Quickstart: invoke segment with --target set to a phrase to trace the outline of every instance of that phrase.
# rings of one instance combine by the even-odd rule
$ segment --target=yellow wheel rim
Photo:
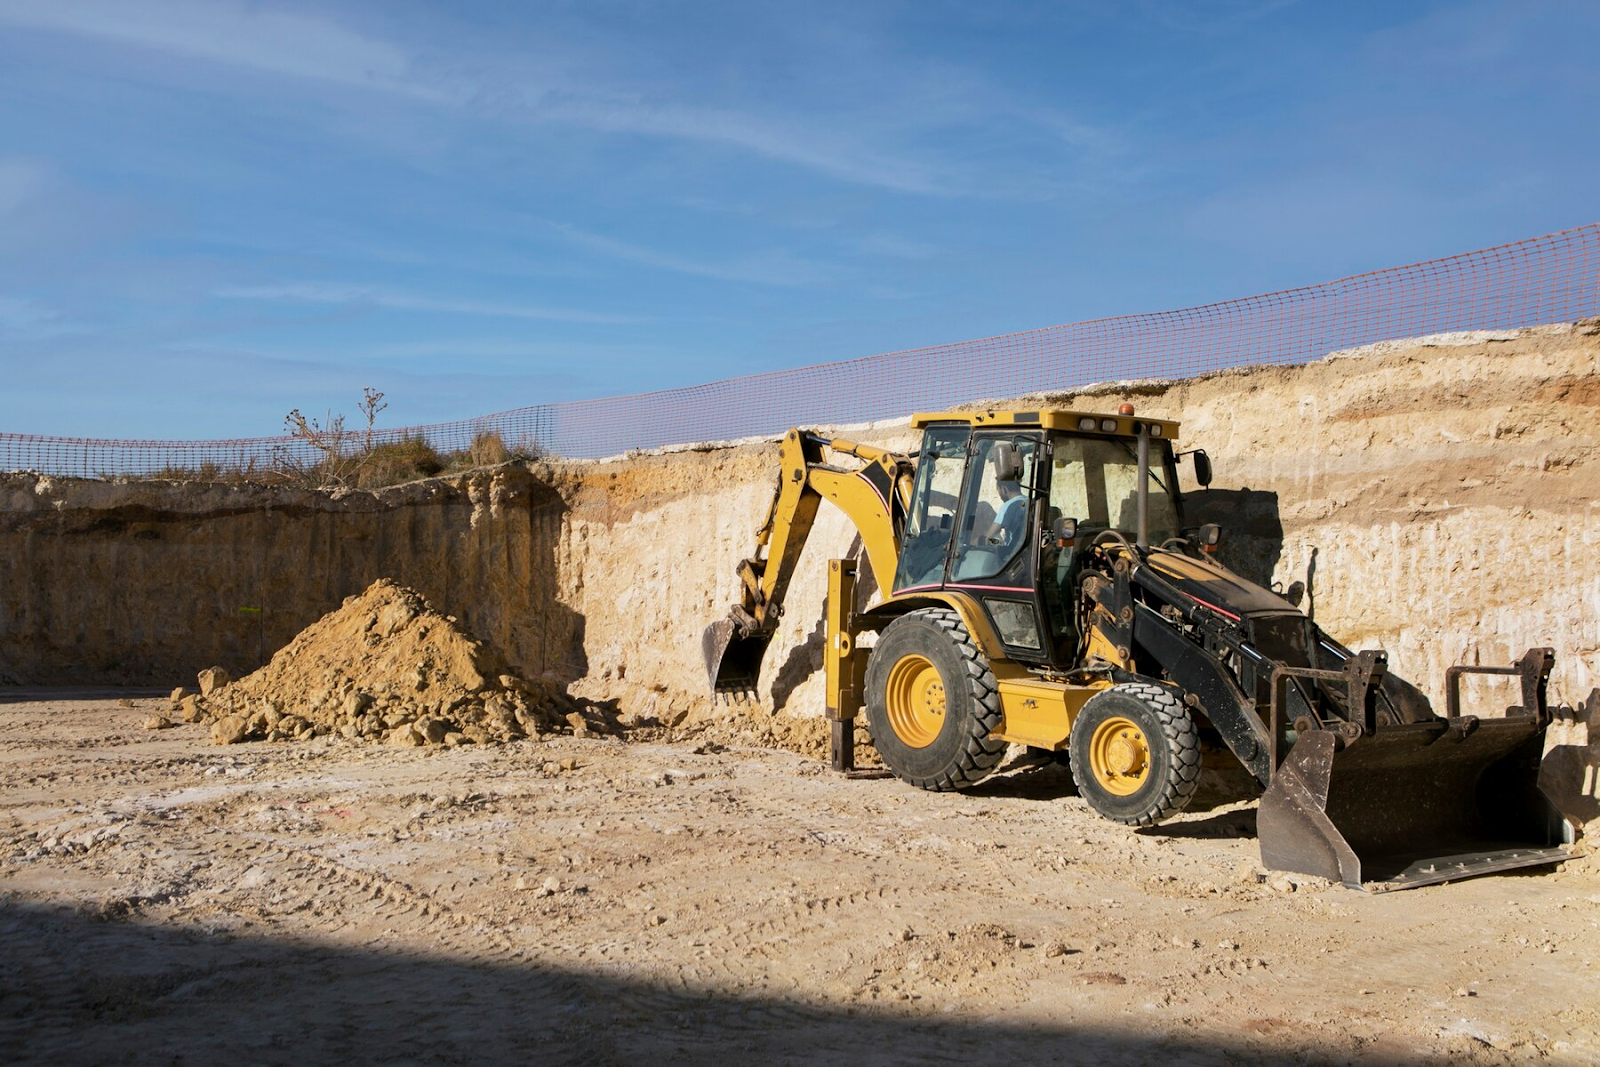
[[[1113,717],[1100,724],[1095,730],[1090,742],[1089,751],[1091,768],[1099,785],[1116,796],[1128,796],[1138,791],[1148,778],[1150,767],[1150,746],[1142,730],[1132,720],[1122,717]]]
[[[890,726],[899,740],[911,748],[923,748],[934,742],[943,727],[947,708],[944,683],[936,667],[927,659],[919,655],[907,655],[893,664],[888,677],[885,698],[886,711]]]

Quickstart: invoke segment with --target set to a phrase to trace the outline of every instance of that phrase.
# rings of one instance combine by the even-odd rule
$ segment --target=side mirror
[[[1306,588],[1304,581],[1296,580],[1290,584],[1284,594],[1284,599],[1294,606],[1298,608],[1304,599]]]
[[[1211,484],[1213,473],[1211,462],[1207,453],[1203,450],[1195,450],[1192,454],[1196,482],[1203,488],[1207,487]]]
[[[1077,520],[1072,517],[1062,517],[1056,519],[1052,524],[1051,533],[1057,543],[1058,547],[1065,547],[1076,539]]]
[[[1008,442],[999,442],[994,445],[991,455],[997,481],[1019,481],[1022,471],[1022,458],[1015,444]]]

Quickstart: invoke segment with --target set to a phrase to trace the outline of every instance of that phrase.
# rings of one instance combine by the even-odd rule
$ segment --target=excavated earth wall
[[[239,673],[257,666],[301,628],[381,576],[412,586],[463,622],[528,677],[544,677],[638,715],[709,715],[698,635],[733,599],[735,562],[748,552],[774,486],[776,443],[769,441],[693,448],[603,461],[509,466],[373,492],[338,493],[181,483],[111,483],[0,475],[0,680],[176,684],[213,662]],[[1352,647],[1387,647],[1392,669],[1440,695],[1445,668],[1457,662],[1507,663],[1533,644],[1557,649],[1552,699],[1600,707],[1600,322],[1390,342],[1296,366],[1237,370],[1184,381],[1125,383],[1023,400],[1103,410],[1129,399],[1144,413],[1183,420],[1182,446],[1208,449],[1218,476],[1191,518],[1225,526],[1224,559],[1258,581],[1310,580],[1318,622]],[[852,529],[826,506],[792,585],[783,628],[768,654],[764,710],[818,714],[825,559],[852,551]],[[904,422],[842,431],[869,442],[915,447]],[[1594,750],[1580,724],[1570,733],[1589,799],[1596,795]]]
[[[547,476],[511,466],[454,478],[429,480],[382,491],[337,493],[224,484],[78,481],[28,475],[0,475],[0,683],[190,685],[197,670],[218,663],[237,677],[262,665],[296,633],[381,577],[397,578],[442,608],[468,617],[471,630],[525,672],[571,680],[584,675],[580,617],[564,604],[554,558],[563,535],[565,504]]]

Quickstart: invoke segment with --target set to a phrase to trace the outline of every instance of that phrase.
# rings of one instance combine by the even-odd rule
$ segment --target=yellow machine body
[[[1544,697],[1554,650],[1534,648],[1512,667],[1454,667],[1447,715],[1438,715],[1416,687],[1389,675],[1381,651],[1348,651],[1298,609],[1299,595],[1258,586],[1214,559],[1219,527],[1183,528],[1176,474],[1178,422],[1141,417],[1125,404],[1116,413],[1016,409],[914,414],[910,423],[925,435],[922,469],[908,455],[795,429],[781,441],[778,484],[752,555],[738,563],[739,600],[703,633],[703,654],[714,692],[753,692],[798,559],[825,498],[852,520],[882,598],[859,611],[857,559],[830,560],[824,659],[834,767],[852,769],[855,721],[865,707],[880,755],[898,777],[926,789],[962,789],[1000,765],[1006,742],[1068,755],[1074,778],[1096,812],[1129,825],[1150,825],[1183,810],[1198,783],[1201,743],[1225,745],[1264,789],[1258,823],[1263,864],[1371,887],[1396,888],[1562,860],[1559,815],[1537,787],[1540,751],[1552,716]],[[1022,567],[1019,548],[989,571],[958,572],[956,555],[982,545],[972,523],[998,514],[972,473],[1021,486],[1021,442],[1032,458],[1031,560]],[[1523,702],[1493,720],[1458,714],[1458,671],[1519,677]],[[1092,437],[1118,439],[1134,462],[1136,489],[1083,479],[1090,448],[1117,453]],[[1160,463],[1170,525],[1153,538],[1150,523],[1155,463]],[[1018,624],[997,608],[1026,603],[1035,629],[1008,630],[1009,647],[995,629]],[[932,581],[921,556],[944,530],[946,561]],[[1054,497],[1060,470],[1078,470],[1081,481],[1059,483],[1082,497]],[[934,496],[957,500],[924,529]],[[1195,481],[1209,484],[1209,456],[1196,452]],[[959,491],[936,481],[944,470],[961,472]],[[956,705],[968,728],[948,729]],[[955,706],[948,702],[953,679],[963,683]]]

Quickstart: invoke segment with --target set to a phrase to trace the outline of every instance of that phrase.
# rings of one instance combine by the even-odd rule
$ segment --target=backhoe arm
[[[781,443],[779,480],[768,514],[757,534],[756,552],[739,563],[740,597],[725,619],[712,624],[703,635],[703,652],[714,691],[754,690],[762,656],[780,619],[788,586],[823,499],[829,499],[849,517],[858,530],[880,588],[892,584],[911,486],[912,463],[908,457],[881,448],[820,436],[798,429],[789,431]],[[861,467],[844,468],[824,462],[828,452],[863,460]]]

